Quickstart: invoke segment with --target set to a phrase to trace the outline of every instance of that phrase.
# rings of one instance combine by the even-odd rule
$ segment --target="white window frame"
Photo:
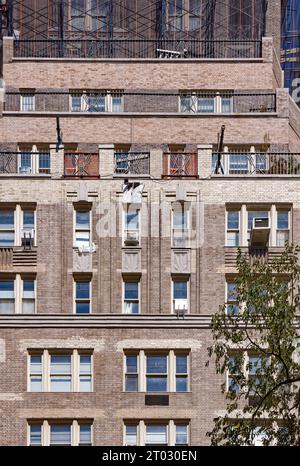
[[[91,428],[91,446],[94,443],[93,436],[94,438],[93,419],[71,419],[59,418],[55,419],[51,418],[52,419],[40,420],[42,421],[33,419],[27,420],[27,446],[31,445],[30,441],[31,435],[31,425],[41,425],[41,446],[50,446],[50,425],[70,425],[71,429],[71,446],[78,446],[80,441],[80,425],[89,425]]]
[[[291,241],[291,210],[286,209],[282,208],[283,209],[277,208],[276,211],[276,221],[275,219],[276,225],[275,224],[276,232],[276,246],[279,247],[285,247],[283,246],[278,245],[277,237],[277,233],[280,232],[284,232],[282,231],[288,232],[289,242]],[[288,228],[286,229],[280,229],[277,227],[278,223],[278,213],[282,213],[280,212],[284,212],[288,214]]]
[[[242,239],[241,236],[241,229],[242,231],[241,224],[241,211],[236,209],[226,209],[225,228],[225,245],[228,247],[239,247],[241,244]],[[239,220],[239,228],[237,229],[229,229],[228,226],[228,213],[230,212],[238,212]],[[239,234],[239,238],[238,245],[233,246],[229,245],[228,236],[229,233],[237,233]]]
[[[186,93],[182,92],[179,97],[179,103],[178,110],[180,113],[190,113],[208,115],[217,113],[218,114],[228,114],[233,113],[233,95],[229,93],[228,96],[224,95],[218,91],[212,92],[208,91],[207,95],[203,90],[203,93],[198,91],[191,91],[193,92],[186,91]],[[199,111],[200,106],[199,105],[199,99],[209,99],[213,100],[213,112],[207,112]],[[181,98],[188,98],[190,102],[189,104],[190,112],[184,112],[182,109]],[[230,100],[230,112],[222,112],[222,106],[223,108],[222,101],[224,99]]]
[[[74,207],[73,210],[73,247],[77,249],[80,247],[77,245],[76,234],[78,232],[85,231],[89,231],[89,248],[92,244],[92,209],[86,209]],[[77,228],[76,223],[76,218],[77,212],[89,212],[89,229],[85,229]]]
[[[126,393],[136,393],[140,392],[145,393],[151,393],[160,394],[175,393],[182,394],[191,392],[191,350],[189,349],[155,349],[156,350],[149,348],[144,350],[124,350],[123,355],[123,391]],[[147,355],[154,356],[161,356],[162,355],[167,357],[167,371],[166,375],[167,383],[167,390],[158,392],[147,392]],[[138,389],[136,392],[126,391],[126,356],[137,356],[138,382]],[[187,376],[187,390],[184,392],[176,391],[176,381],[177,377],[176,366],[176,356],[187,356],[187,374],[182,374]]]
[[[34,393],[39,393],[46,392],[59,394],[60,393],[90,393],[94,392],[94,354],[93,350],[85,349],[69,349],[64,349],[55,350],[41,349],[28,349],[27,356],[27,392]],[[71,390],[66,392],[51,391],[51,381],[50,377],[51,371],[51,355],[63,355],[61,356],[70,355],[71,357]],[[42,355],[42,388],[41,392],[31,392],[31,382],[30,378],[31,374],[31,355]],[[91,391],[80,391],[80,355],[85,356],[90,356],[91,360]]]
[[[187,307],[186,314],[190,314],[190,277],[191,279],[190,275],[186,280],[184,279],[183,279],[172,277],[171,282],[171,314],[176,315],[175,309],[174,286],[174,282],[186,282],[187,284],[187,297],[186,299],[187,303]]]
[[[29,275],[23,274],[15,274],[10,277],[8,276],[0,277],[0,281],[4,281],[8,280],[14,282],[14,312],[12,315],[18,314],[29,315],[33,315],[37,313],[37,287],[36,282],[37,284],[36,276]],[[34,313],[28,314],[23,312],[23,284],[24,280],[29,280],[34,282]],[[6,314],[1,314],[4,315]]]
[[[153,425],[166,426],[167,438],[167,446],[176,446],[176,426],[179,425],[183,426],[187,426],[187,437],[188,445],[190,445],[190,419],[179,419],[181,420],[173,419],[170,420],[166,419],[157,419],[131,420],[127,419],[123,421],[123,445],[126,446],[126,426],[137,426],[137,446],[146,446],[146,427],[149,425]],[[150,444],[147,445],[150,447]]]
[[[141,286],[140,279],[134,278],[130,279],[130,278],[126,279],[123,279],[122,286],[122,306],[123,314],[126,315],[133,315],[131,316],[140,315],[141,313]],[[125,289],[126,283],[137,283],[138,285],[138,307],[139,311],[137,314],[125,312],[126,306],[126,302],[130,300],[125,300]]]
[[[82,278],[78,279],[76,277],[74,278],[73,279],[73,314],[78,315],[88,315],[92,314],[92,280],[87,278],[87,279]],[[76,284],[80,282],[89,283],[89,299],[78,299],[76,296]],[[81,302],[82,301],[89,301],[89,313],[85,314],[76,313],[76,305],[77,301]]]
[[[88,90],[82,91],[70,91],[69,100],[69,106],[70,112],[77,113],[116,113],[120,113],[124,112],[124,95],[122,91],[118,92],[106,91],[92,92]],[[87,100],[88,96],[93,94],[96,96],[103,97],[105,102],[105,108],[104,112],[92,112],[88,109]],[[119,112],[113,112],[113,101],[114,97],[121,98],[121,107]],[[80,111],[73,110],[73,104],[72,100],[74,96],[80,98]]]
[[[189,248],[190,246],[190,217],[191,211],[190,213],[190,208],[185,208],[185,204],[184,204],[182,213],[185,214],[186,212],[186,218],[187,226],[186,230],[187,240],[185,240],[185,242],[184,246],[179,246],[175,245],[174,239],[174,234],[175,230],[178,231],[185,233],[182,229],[175,229],[174,226],[174,221],[175,211],[177,206],[172,206],[171,213],[171,226],[172,232],[171,230],[172,246],[174,248],[178,248],[182,249]]]

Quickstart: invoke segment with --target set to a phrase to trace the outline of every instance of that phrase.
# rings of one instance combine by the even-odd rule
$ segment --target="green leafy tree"
[[[286,245],[285,251],[278,257],[269,261],[255,260],[248,255],[238,252],[235,286],[230,304],[225,303],[213,317],[212,324],[213,343],[208,349],[210,357],[214,360],[217,374],[223,374],[225,382],[222,386],[222,390],[225,394],[227,406],[223,416],[215,417],[213,430],[207,434],[210,438],[212,445],[252,445],[255,438],[261,440],[262,445],[300,445],[300,334],[299,330],[300,300],[300,267],[298,257],[300,246]]]

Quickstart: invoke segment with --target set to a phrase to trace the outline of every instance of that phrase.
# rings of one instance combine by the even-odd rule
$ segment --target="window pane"
[[[159,376],[155,377],[151,377],[147,376],[147,392],[166,392],[167,390],[167,378],[166,376],[160,377]]]
[[[80,425],[80,444],[91,444],[91,425],[87,425],[84,424]]]
[[[155,445],[162,444],[167,444],[167,426],[151,425],[147,425],[146,428],[146,444],[157,444]]]
[[[30,445],[42,445],[42,426],[40,425],[31,425],[30,428]]]
[[[137,433],[138,429],[136,425],[127,425],[126,428],[126,437],[125,441],[126,445],[131,446],[136,446],[137,444]]]
[[[35,296],[35,281],[33,280],[23,280],[23,297],[26,298],[34,298]]]
[[[94,96],[87,96],[86,98],[87,106],[86,110],[90,112],[105,112],[106,108],[105,103],[105,96],[100,96],[96,95]]]
[[[277,228],[280,229],[288,229],[289,227],[289,213],[287,212],[277,212]]]
[[[22,306],[22,313],[25,314],[34,314],[35,312],[35,300],[33,299],[23,299]]]
[[[225,97],[221,98],[221,109],[222,113],[230,113],[231,111],[231,98],[223,98]]]
[[[80,211],[76,211],[76,227],[80,229],[89,229],[90,227],[90,211],[83,211],[85,212]]]
[[[14,229],[14,211],[6,210],[0,210],[0,229]]]
[[[88,375],[84,376],[80,376],[80,385],[79,390],[82,392],[88,392],[92,391],[92,383],[91,376],[87,376]]]
[[[139,228],[139,211],[135,211],[133,212],[126,212],[126,229],[131,230],[138,230]]]
[[[90,297],[90,282],[76,282],[76,298],[79,299],[89,299]]]
[[[112,97],[112,112],[121,112],[122,110],[122,97]]]
[[[51,358],[51,373],[60,374],[71,373],[71,356],[69,355],[52,355]]]
[[[41,392],[42,390],[42,376],[31,376],[30,379],[30,391],[33,392]]]
[[[50,425],[50,444],[61,445],[70,445],[71,443],[71,426],[69,425]]]
[[[138,283],[136,282],[125,282],[125,299],[129,299],[127,300],[134,299],[138,299]]]
[[[0,230],[0,246],[3,247],[9,247],[14,246],[14,242],[15,238],[14,232],[1,232]]]
[[[84,231],[78,232],[77,230],[76,235],[76,245],[77,247],[82,246],[89,246],[90,240],[90,232],[88,231]]]
[[[238,230],[239,228],[239,212],[237,211],[229,211],[227,215],[227,229],[232,230],[230,229],[234,229]]]
[[[177,354],[176,359],[176,373],[179,374],[186,374],[187,372],[187,357],[186,355],[178,356]]]
[[[51,391],[54,392],[70,392],[71,390],[71,376],[51,376]]]
[[[6,298],[14,298],[14,280],[1,280],[0,283],[0,297],[1,299]]]
[[[15,304],[13,298],[12,300],[6,299],[0,299],[0,314],[13,314],[15,311]]]
[[[129,392],[134,392],[138,391],[138,376],[136,375],[128,375],[127,373],[125,380],[125,390]]]
[[[76,314],[89,314],[90,312],[90,303],[88,302],[82,302],[78,301],[80,302],[76,302]]]
[[[125,302],[124,311],[125,314],[139,314],[139,303],[137,302]]]
[[[89,355],[80,355],[80,374],[91,374],[91,356]]]
[[[230,154],[229,157],[229,173],[248,173],[248,154]]]
[[[237,299],[237,285],[234,283],[227,283],[227,301],[236,301]]]
[[[186,425],[176,425],[176,445],[187,445],[188,443],[188,429]]]
[[[129,373],[137,373],[137,356],[131,355],[133,356],[126,356],[126,372]]]
[[[34,229],[34,211],[23,211],[23,228],[26,229]]]
[[[187,392],[188,388],[188,381],[187,377],[176,377],[176,392]]]
[[[187,299],[187,282],[182,282],[174,281],[173,283],[173,287],[174,299]]]
[[[48,153],[44,152],[46,153],[39,153],[39,172],[44,173],[50,173],[50,153]]]
[[[81,96],[74,96],[74,94],[71,98],[71,101],[72,111],[76,111],[80,112],[81,110]]]
[[[173,210],[173,228],[176,229],[187,229],[187,211],[182,210],[178,208]]]
[[[147,373],[164,374],[168,373],[167,372],[167,356],[147,356]]]
[[[213,113],[214,111],[214,98],[198,98],[198,112],[201,113]]]
[[[34,355],[30,356],[30,370],[31,374],[40,374],[42,371],[42,356],[40,355]]]
[[[238,232],[229,232],[231,233],[227,233],[227,245],[230,246],[239,246],[239,240],[240,236]]]

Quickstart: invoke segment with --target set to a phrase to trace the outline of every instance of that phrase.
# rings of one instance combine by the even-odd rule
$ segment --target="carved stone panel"
[[[141,272],[141,258],[140,251],[138,250],[123,250],[122,257],[122,272],[133,273],[137,272]]]
[[[191,272],[190,267],[190,251],[188,250],[172,250],[172,273],[185,273],[189,274]]]
[[[77,249],[73,250],[73,272],[92,272],[92,253],[85,253],[87,252],[80,253]]]

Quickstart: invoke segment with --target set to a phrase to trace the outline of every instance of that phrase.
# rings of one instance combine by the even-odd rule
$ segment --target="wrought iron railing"
[[[300,153],[256,153],[244,152],[234,152],[222,153],[220,159],[221,165],[217,164],[219,154],[213,153],[212,158],[212,173],[226,176],[231,175],[300,175]]]
[[[115,152],[114,159],[115,157],[115,168],[114,170],[116,174],[150,174],[150,152]]]
[[[65,177],[69,177],[78,178],[76,177],[85,178],[99,178],[99,153],[81,152],[74,151],[72,152],[69,151],[64,153],[64,173]]]
[[[197,153],[178,152],[168,153],[163,153],[163,177],[198,177],[198,160]]]
[[[219,113],[227,114],[234,113],[265,113],[276,112],[276,94],[272,92],[229,92],[225,93],[211,92],[197,92],[175,93],[171,91],[161,91],[157,92],[149,91],[140,92],[104,91],[88,91],[83,93],[64,91],[41,92],[37,91],[27,100],[21,92],[7,91],[5,95],[4,111],[31,113],[38,112],[98,113],[176,113],[201,115]]]
[[[51,169],[50,164],[50,152],[44,151],[46,152],[17,151],[19,152],[0,152],[0,174],[19,174],[23,175],[44,174],[50,174]]]
[[[174,58],[179,59],[196,58],[210,58],[214,59],[233,58],[237,59],[244,58],[260,58],[262,55],[262,42],[259,40],[195,40],[191,39],[185,40],[166,39],[162,40],[130,39],[104,39],[92,40],[68,39],[64,40],[58,39],[46,39],[42,40],[14,40],[14,56],[20,58],[97,58],[101,59],[112,58],[154,58],[167,59]]]

